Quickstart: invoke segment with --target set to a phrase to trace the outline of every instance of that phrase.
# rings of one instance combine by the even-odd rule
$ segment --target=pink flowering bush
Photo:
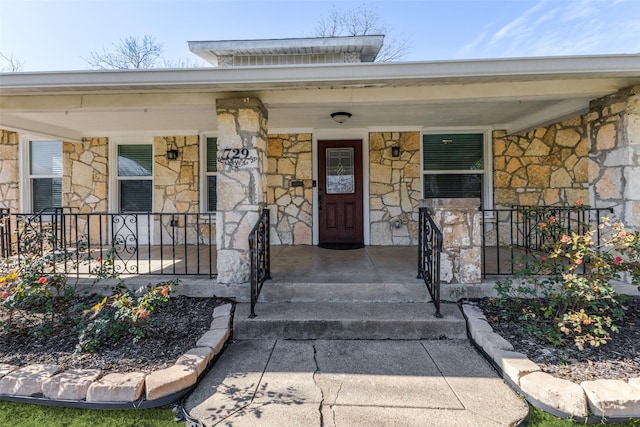
[[[110,340],[116,340],[129,334],[135,341],[145,334],[150,315],[156,306],[169,300],[170,292],[177,281],[164,282],[154,286],[144,287],[135,292],[129,291],[120,280],[115,267],[113,250],[107,252],[104,258],[94,259],[80,248],[75,252],[56,246],[54,233],[44,227],[34,230],[22,223],[19,230],[21,245],[20,257],[0,260],[0,313],[5,320],[0,326],[6,328],[20,328],[23,332],[38,335],[49,334],[57,328],[72,329],[79,337],[78,349],[93,351],[100,345]],[[76,269],[79,263],[88,264],[90,273],[96,282],[105,279],[116,279],[117,283],[111,295],[105,297],[79,295],[74,283],[70,281],[61,266],[72,264]]]
[[[537,231],[548,243],[542,247],[536,258],[529,259],[522,270],[515,277],[499,281],[496,286],[499,297],[498,302],[504,316],[522,321],[522,327],[530,332],[542,335],[554,345],[561,346],[571,342],[582,350],[586,345],[595,346],[606,344],[611,338],[611,334],[620,332],[615,323],[623,319],[625,309],[622,298],[615,291],[612,282],[627,277],[635,284],[640,284],[640,236],[638,232],[627,231],[622,223],[604,217],[598,228],[579,233],[561,229],[553,217],[539,223]]]

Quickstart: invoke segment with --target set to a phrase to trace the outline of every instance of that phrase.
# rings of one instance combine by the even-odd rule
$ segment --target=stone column
[[[17,133],[0,129],[0,208],[7,208],[16,213],[20,210],[19,199],[19,146],[18,144],[19,138]]]
[[[218,144],[217,187],[218,198],[217,225],[217,259],[218,283],[227,284],[239,284],[248,282],[250,271],[248,247],[248,234],[257,221],[261,209],[267,205],[267,135],[268,113],[260,99],[254,98],[217,99]]]
[[[640,229],[640,167],[640,86],[635,86],[592,102],[588,116],[590,126],[592,146],[590,156],[589,172],[592,183],[591,192],[595,207],[614,207],[616,216],[630,229]]]
[[[441,254],[441,281],[445,283],[476,284],[481,282],[482,278],[481,262],[482,258],[482,246],[481,225],[479,209],[480,199],[453,198],[455,199],[426,199],[422,201],[422,206],[427,207],[434,221],[443,235],[443,250]]]

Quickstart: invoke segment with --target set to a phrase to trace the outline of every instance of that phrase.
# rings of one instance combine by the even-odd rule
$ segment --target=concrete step
[[[318,283],[280,282],[275,280],[265,282],[261,291],[259,301],[264,302],[294,302],[298,303],[315,302],[400,302],[423,303],[430,302],[431,298],[423,281],[417,279],[411,283],[406,283],[387,282],[383,283],[343,282],[338,281]]]
[[[395,303],[353,302],[275,303],[261,302],[256,305],[257,318],[249,319],[250,303],[238,303],[235,309],[233,334],[235,339],[392,339],[400,340],[409,339],[467,339],[466,324],[458,305],[451,303],[442,303],[441,308],[442,318],[436,318],[433,303]]]

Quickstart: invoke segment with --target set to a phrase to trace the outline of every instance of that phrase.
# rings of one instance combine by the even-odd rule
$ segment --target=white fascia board
[[[507,125],[506,130],[507,134],[518,134],[567,119],[584,113],[588,111],[589,104],[583,100],[569,100],[552,105],[547,108],[535,111],[534,113],[521,117]]]
[[[58,91],[118,91],[129,92],[137,90],[187,90],[205,86],[211,90],[255,90],[292,87],[302,88],[337,85],[352,85],[366,87],[377,84],[382,85],[403,81],[440,83],[487,81],[492,78],[507,81],[531,79],[625,77],[640,79],[640,55],[609,55],[597,56],[449,61],[398,63],[369,63],[227,68],[87,71],[73,71],[38,73],[0,73],[0,93],[8,94],[53,92]]]

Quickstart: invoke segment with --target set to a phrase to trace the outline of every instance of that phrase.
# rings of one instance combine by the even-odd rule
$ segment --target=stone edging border
[[[210,329],[196,342],[196,346],[177,359],[173,366],[145,374],[141,372],[125,373],[112,373],[102,376],[99,369],[73,369],[63,370],[60,366],[39,364],[20,367],[0,363],[0,400],[19,401],[72,407],[149,408],[161,406],[174,402],[196,384],[211,362],[222,350],[231,334],[232,304],[227,303],[214,308]]]
[[[505,381],[522,394],[529,403],[560,418],[570,418],[580,422],[601,422],[603,418],[610,421],[618,422],[640,417],[640,377],[631,379],[627,382],[620,380],[604,380],[585,381],[579,384],[555,377],[542,371],[538,365],[519,352],[515,352],[513,346],[500,335],[494,332],[482,311],[475,305],[468,303],[462,303],[462,310],[467,322],[467,328],[470,339],[492,363],[500,373]]]

